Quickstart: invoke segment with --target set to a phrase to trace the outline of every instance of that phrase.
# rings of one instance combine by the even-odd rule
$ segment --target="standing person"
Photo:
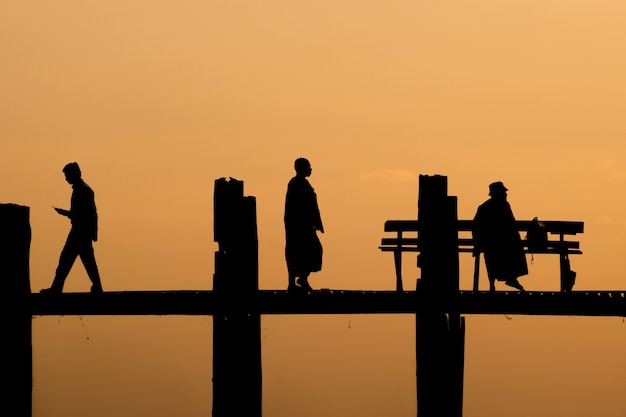
[[[93,190],[82,180],[80,166],[75,162],[71,162],[63,168],[66,180],[73,188],[70,210],[53,208],[58,214],[68,217],[71,221],[71,228],[60,256],[59,262],[53,282],[50,288],[42,289],[41,293],[58,294],[62,292],[65,280],[69,273],[77,257],[79,256],[92,283],[91,293],[103,293],[100,277],[94,254],[92,241],[97,241],[97,213]]]
[[[528,275],[528,268],[521,238],[515,224],[515,219],[507,199],[507,189],[502,182],[497,181],[489,185],[489,192],[490,198],[478,207],[477,212],[473,221],[474,256],[480,256],[480,252],[484,253],[485,262],[490,283],[490,291],[495,292],[495,280],[502,281],[507,285],[525,292],[523,287],[518,281],[518,277]]]
[[[294,165],[296,174],[289,182],[286,195],[284,219],[286,234],[286,259],[289,279],[288,284],[288,291],[300,290],[307,291],[312,291],[308,281],[309,273],[321,270],[322,262],[322,247],[316,231],[324,232],[315,191],[307,179],[312,174],[312,169],[308,160],[304,158],[297,158]]]

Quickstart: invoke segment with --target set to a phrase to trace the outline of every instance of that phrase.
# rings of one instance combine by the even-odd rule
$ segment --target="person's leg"
[[[296,284],[296,277],[294,273],[290,272],[289,271],[288,278],[288,291],[291,291],[299,289]]]
[[[308,278],[309,274],[308,272],[303,274],[297,279],[297,283],[303,290],[307,291],[311,291],[313,290],[309,283],[308,282]]]
[[[490,277],[489,280],[489,291],[492,293],[496,292],[495,291],[495,279]]]
[[[294,256],[292,246],[287,242],[285,249],[285,256],[288,273],[288,291],[294,291],[299,289],[296,284],[296,275],[294,271]]]
[[[42,290],[42,292],[61,293],[63,289],[65,280],[67,277],[78,255],[78,249],[75,235],[70,232],[60,255],[59,261],[51,287],[48,289]]]
[[[101,281],[94,253],[93,246],[90,239],[81,244],[79,255],[88,275],[88,276],[92,283],[91,292],[96,293],[102,293],[102,288]]]

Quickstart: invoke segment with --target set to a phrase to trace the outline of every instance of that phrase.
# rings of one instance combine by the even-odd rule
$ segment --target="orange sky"
[[[282,215],[286,187],[295,157],[309,157],[324,223],[324,269],[310,280],[315,288],[393,289],[392,256],[377,250],[385,220],[416,218],[418,174],[448,175],[449,194],[458,196],[460,218],[471,219],[493,180],[505,182],[516,218],[585,221],[581,256],[571,259],[578,276],[576,289],[626,289],[626,266],[622,263],[626,220],[626,31],[626,5],[621,1],[314,1],[166,1],[61,2],[5,2],[0,8],[0,79],[1,201],[31,206],[31,287],[34,292],[49,285],[69,226],[50,206],[68,207],[71,190],[60,171],[66,162],[79,161],[86,181],[94,188],[100,217],[100,239],[95,248],[105,290],[211,289],[213,270],[212,181],[229,176],[245,181],[245,194],[257,197],[261,288],[286,288]],[[34,320],[34,417],[119,416],[207,416],[211,407],[211,317],[39,317]],[[622,318],[467,317],[465,416],[623,416],[626,327]],[[263,317],[264,416],[415,416],[414,319],[409,316]],[[558,290],[557,259],[539,256],[522,282],[529,290]],[[88,291],[89,282],[79,263],[68,279],[65,291]],[[471,288],[471,259],[462,255],[461,287]],[[419,271],[406,261],[404,288],[412,288]]]

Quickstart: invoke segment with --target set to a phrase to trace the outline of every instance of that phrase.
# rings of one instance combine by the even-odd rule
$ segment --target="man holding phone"
[[[77,162],[71,162],[63,168],[66,180],[73,188],[70,210],[53,207],[58,214],[68,217],[71,222],[71,228],[60,257],[53,282],[50,288],[42,289],[40,293],[49,294],[60,294],[63,289],[64,283],[77,257],[80,257],[92,284],[91,293],[103,293],[99,272],[95,258],[92,242],[97,240],[97,212],[95,202],[94,192],[82,179],[81,171]]]

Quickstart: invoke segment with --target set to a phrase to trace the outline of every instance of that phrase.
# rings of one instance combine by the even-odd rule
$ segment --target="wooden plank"
[[[564,234],[571,235],[584,233],[584,222],[578,221],[568,221],[540,220],[546,227],[549,233],[556,234]],[[396,232],[400,231],[415,232],[419,231],[420,226],[418,220],[387,220],[384,224],[384,232]],[[465,232],[471,232],[473,223],[473,220],[457,220],[458,231]],[[517,220],[516,224],[518,231],[527,231],[533,220]]]
[[[538,255],[536,254],[541,254],[560,255],[561,253],[559,250],[553,249],[540,250],[530,251],[526,248],[523,249],[525,253],[533,254]],[[584,253],[578,249],[568,249],[566,253],[569,255],[575,255]],[[464,248],[459,248],[459,253],[472,253],[474,248],[466,247]],[[420,252],[417,248],[414,252]],[[412,250],[407,252],[413,252]]]
[[[392,246],[396,248],[401,247],[406,247],[419,246],[419,238],[383,238],[381,241],[381,246]],[[555,249],[564,246],[568,248],[580,248],[580,242],[576,241],[571,241],[549,240],[546,247]],[[474,245],[473,239],[469,238],[459,238],[458,243],[459,247],[473,247]],[[527,248],[527,242],[522,241],[523,245]]]
[[[212,315],[232,308],[227,298],[220,297],[212,291],[131,291],[127,292],[107,292],[98,296],[88,293],[65,293],[54,296],[32,293],[25,304],[32,316],[81,315]],[[442,305],[444,309],[452,308],[460,314],[503,314],[589,316],[609,316],[626,317],[626,290],[609,291],[574,291],[570,293],[552,292],[538,292],[496,291],[495,295],[484,291],[460,291],[457,296],[449,300],[450,305]],[[284,290],[260,290],[245,302],[246,311],[275,315],[295,314],[412,314],[420,309],[423,302],[420,291],[404,291],[399,293],[394,290],[389,291],[331,290],[321,290],[306,294],[292,294]]]
[[[390,247],[384,246],[380,246],[379,249],[384,252],[419,252],[421,251],[419,247],[413,246],[414,247],[404,246],[399,249],[398,246],[388,246]]]
[[[397,246],[379,246],[379,249],[383,252],[405,252],[414,253],[420,252],[420,248],[415,246],[404,246],[399,249]],[[557,255],[561,253],[559,250],[555,249],[538,250],[530,252],[526,247],[524,250],[526,253],[541,254],[548,254]],[[584,254],[581,250],[573,248],[569,248],[567,251],[567,255]],[[473,247],[459,247],[458,250],[459,253],[473,253]]]
[[[410,232],[419,230],[419,224],[417,220],[387,220],[384,225],[384,230],[388,232],[406,231]]]
[[[400,245],[405,246],[409,246],[413,245],[414,246],[418,244],[418,238],[400,238],[402,239],[394,238],[384,238],[381,240],[381,244],[385,246],[392,246],[390,245],[396,246]]]
[[[555,234],[562,234],[571,235],[580,234],[584,233],[584,222],[576,221],[578,222],[560,221],[541,221],[546,227],[548,233]],[[531,223],[531,221],[517,222],[525,228],[522,230],[527,230]]]

